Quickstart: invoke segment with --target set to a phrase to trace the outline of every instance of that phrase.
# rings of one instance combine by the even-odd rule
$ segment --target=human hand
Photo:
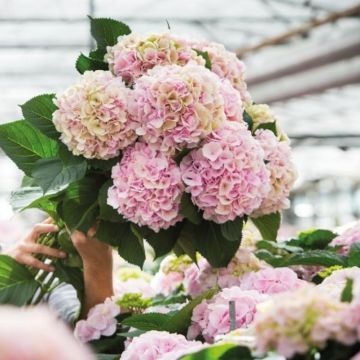
[[[48,272],[52,272],[55,270],[53,266],[45,263],[34,256],[37,254],[45,255],[51,258],[57,258],[64,259],[67,255],[64,251],[58,250],[45,245],[39,244],[37,242],[40,236],[47,233],[55,233],[59,231],[58,227],[52,223],[52,219],[48,219],[43,222],[35,225],[32,229],[30,233],[26,235],[23,239],[4,253],[13,258],[21,264],[33,267],[34,268]]]

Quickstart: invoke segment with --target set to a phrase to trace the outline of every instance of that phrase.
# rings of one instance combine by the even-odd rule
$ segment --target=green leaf
[[[142,234],[142,236],[151,246],[154,250],[155,254],[155,258],[158,258],[167,254],[172,250],[178,238],[181,229],[182,223],[178,223],[174,226],[172,226],[167,229],[162,229],[157,233],[147,227],[138,227],[138,231]]]
[[[216,360],[214,359],[223,360],[252,360],[257,359],[252,356],[251,352],[248,347],[240,346],[233,343],[224,343],[226,344],[214,345],[210,346],[204,349],[191,354],[185,355],[178,360]]]
[[[360,243],[358,242],[352,245],[349,252],[348,265],[348,266],[353,267],[353,266],[360,267]]]
[[[210,289],[201,295],[192,300],[186,305],[171,316],[171,317],[167,322],[163,324],[163,330],[168,331],[174,333],[181,333],[185,334],[191,324],[191,319],[194,308],[198,305],[204,300],[211,299],[218,291],[218,289]]]
[[[120,156],[107,160],[91,159],[87,159],[88,164],[93,168],[99,170],[103,170],[101,171],[107,172],[111,171],[112,167],[116,165],[121,160],[121,156]]]
[[[205,67],[210,70],[212,69],[212,65],[211,60],[207,51],[203,51],[195,49],[194,49],[197,54],[198,55],[204,58],[205,62]]]
[[[184,192],[181,199],[180,208],[180,214],[181,214],[191,222],[197,225],[200,225],[202,221],[202,217],[199,211],[193,203],[191,199],[191,195],[185,192]]]
[[[236,219],[232,221],[228,221],[220,225],[221,230],[222,234],[227,240],[241,242],[242,237],[243,219],[244,218],[238,217]]]
[[[128,25],[116,20],[107,18],[93,18],[89,16],[91,30],[91,34],[96,41],[98,48],[106,50],[106,47],[115,45],[119,36],[131,34],[131,30]]]
[[[351,303],[353,299],[353,289],[354,279],[350,278],[347,278],[345,286],[341,294],[341,301]]]
[[[265,240],[261,240],[257,242],[256,241],[256,245],[257,249],[264,249],[276,254],[280,253],[280,254],[284,252],[284,250],[290,253],[295,253],[304,252],[303,248],[295,246],[290,245],[289,246],[287,242],[278,242]]]
[[[26,175],[30,176],[35,163],[40,159],[49,158],[56,156],[58,152],[58,143],[44,135],[24,120],[20,120],[15,122],[0,125],[0,146],[6,154]]]
[[[179,237],[176,243],[177,246],[186,254],[192,259],[194,263],[197,263],[196,250],[196,231],[194,231],[194,225],[188,221],[184,221],[184,223],[180,232]],[[195,240],[194,238],[195,235]]]
[[[301,247],[305,249],[325,249],[332,240],[338,235],[333,232],[328,230],[319,229],[311,230],[302,232],[298,234],[298,239],[293,239],[287,242],[287,244]]]
[[[171,315],[167,314],[157,313],[147,313],[145,314],[133,315],[129,317],[122,321],[122,325],[128,326],[136,329],[143,330],[147,331],[156,330],[162,331],[164,324],[168,322],[171,318]]]
[[[53,139],[58,140],[60,136],[60,134],[56,129],[53,123],[52,119],[53,113],[57,110],[57,106],[54,103],[55,94],[45,94],[44,95],[40,95],[33,98],[22,105],[20,105],[24,117],[29,123],[48,137]]]
[[[10,202],[14,211],[20,211],[31,208],[36,208],[44,211],[54,218],[56,217],[56,210],[57,202],[52,199],[52,194],[50,193],[44,197],[43,190],[39,187],[23,187],[11,193]]]
[[[119,359],[121,355],[122,354],[96,354],[97,360],[119,360]]]
[[[252,221],[259,231],[261,235],[264,240],[276,240],[278,231],[280,227],[281,221],[281,213],[277,212],[272,214],[261,216],[263,217],[253,218],[251,219]]]
[[[103,220],[117,223],[118,222],[125,222],[124,218],[117,212],[114,208],[107,204],[108,194],[108,190],[112,185],[113,184],[112,180],[108,180],[108,181],[104,183],[99,192],[98,203],[99,203],[100,211],[99,219]]]
[[[97,202],[99,187],[97,180],[93,177],[87,177],[79,181],[73,183],[68,186],[64,194],[64,199],[58,208],[59,214],[70,230],[77,229],[86,233],[95,223],[98,213],[98,206]]]
[[[62,190],[71,183],[80,180],[85,176],[87,168],[87,162],[83,159],[74,157],[73,161],[67,164],[66,164],[59,158],[55,158],[41,159],[36,162],[32,171],[32,176],[35,180],[41,187],[46,194],[50,190]]]
[[[82,74],[87,71],[104,70],[108,70],[108,65],[106,62],[95,59],[87,56],[81,53],[77,59],[75,66],[77,71],[81,74]]]
[[[28,304],[39,286],[39,283],[34,278],[33,274],[24,266],[20,264],[10,257],[5,255],[0,255],[0,304],[10,304],[18,306],[22,306]]]
[[[196,227],[196,245],[197,249],[208,261],[213,267],[223,267],[227,266],[230,261],[233,257],[238,249],[240,245],[240,241],[229,241],[223,236],[220,225],[209,221],[204,221],[201,225]]]
[[[119,247],[122,243],[121,239],[127,236],[130,230],[130,226],[128,222],[124,223],[115,223],[105,220],[101,220],[98,225],[97,229],[96,236],[99,240],[108,244],[114,247]]]
[[[266,123],[260,124],[260,125],[256,127],[255,131],[259,130],[260,129],[269,130],[274,133],[275,136],[278,136],[277,126],[275,121],[273,122]]]
[[[253,128],[253,121],[251,116],[244,110],[243,114],[243,118],[246,123],[247,123],[248,127],[248,128],[251,132]]]

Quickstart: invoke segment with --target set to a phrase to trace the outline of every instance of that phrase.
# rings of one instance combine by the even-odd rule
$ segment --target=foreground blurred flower
[[[334,238],[330,244],[330,246],[337,246],[341,247],[338,252],[344,255],[347,255],[351,247],[354,243],[360,242],[360,221],[358,221],[354,226],[347,230],[342,234]]]
[[[193,201],[204,212],[203,217],[218,223],[222,223],[250,214],[259,207],[270,191],[270,184],[269,173],[264,162],[264,153],[259,144],[252,136],[244,124],[236,122],[227,122],[225,126],[212,133],[205,141],[201,148],[190,152],[182,161],[180,165],[183,180],[186,186],[186,191],[190,193]]]
[[[287,358],[291,358],[296,354],[306,354],[312,347],[323,348],[328,340],[333,340],[341,342],[347,345],[354,343],[357,337],[356,330],[349,316],[350,305],[347,303],[342,303],[333,299],[327,294],[314,286],[309,284],[293,292],[284,293],[274,296],[267,302],[259,306],[255,324],[257,348],[259,352],[264,353],[274,350]]]
[[[77,342],[65,325],[55,318],[56,317],[45,308],[40,308],[22,309],[2,306],[0,309],[0,358],[3,360],[71,360],[75,359],[88,360],[95,360],[95,356],[93,356],[87,348]]]
[[[251,215],[254,217],[265,215],[289,208],[290,202],[288,198],[295,182],[297,178],[297,172],[294,165],[291,160],[291,149],[287,141],[279,141],[271,130],[258,130],[256,133],[256,137],[264,151],[265,155],[266,167],[270,172],[271,190],[261,204],[261,206]]]
[[[162,355],[177,353],[181,351],[190,351],[193,347],[195,351],[202,345],[200,342],[188,341],[183,335],[173,334],[163,331],[149,331],[133,339],[121,356],[121,360],[160,360]]]
[[[58,108],[53,115],[53,121],[57,130],[61,133],[61,141],[76,155],[82,155],[87,158],[109,159],[118,156],[121,150],[135,141],[136,137],[134,127],[134,123],[130,120],[127,109],[128,96],[130,91],[119,78],[115,78],[110,72],[97,70],[93,72],[88,71],[84,73],[78,83],[70,87],[64,92],[57,95],[55,102]]]
[[[133,34],[119,37],[117,44],[112,47],[108,47],[105,59],[109,64],[111,70],[115,75],[123,78],[126,82],[131,84],[138,78],[157,65],[169,65],[173,64],[180,65],[185,65],[191,60],[202,65],[205,64],[204,59],[197,54],[185,40],[176,37],[168,33],[156,34],[144,37],[139,37]]]
[[[77,322],[74,332],[75,337],[82,342],[88,342],[92,340],[96,340],[103,336],[110,336],[114,334],[116,330],[117,324],[116,316],[120,314],[120,308],[112,299],[108,298],[103,304],[99,304],[93,307],[89,312],[86,320],[81,320]]]
[[[112,177],[114,184],[109,190],[108,195],[108,204],[114,208],[128,220],[141,226],[145,225],[157,232],[161,229],[165,229],[183,219],[179,214],[179,206],[183,189],[183,185],[181,181],[180,170],[174,161],[161,152],[153,149],[145,143],[138,142],[125,150],[121,162],[112,169]]]
[[[197,306],[195,308],[192,315],[192,324],[188,331],[188,339],[195,339],[198,335],[202,335],[206,341],[212,343],[217,335],[225,334],[231,331],[230,320],[229,301],[235,301],[235,322],[236,328],[246,328],[252,323],[255,317],[257,304],[265,300],[266,296],[261,294],[256,291],[244,291],[235,286],[233,287],[224,289],[210,300],[204,300]]]
[[[144,140],[150,144],[155,144],[161,151],[168,152],[174,149],[193,148],[212,131],[218,128],[225,121],[224,100],[221,94],[221,82],[218,77],[203,66],[190,64],[183,67],[174,65],[154,68],[136,82],[130,106],[131,115],[138,124],[136,131],[138,135],[142,135]]]

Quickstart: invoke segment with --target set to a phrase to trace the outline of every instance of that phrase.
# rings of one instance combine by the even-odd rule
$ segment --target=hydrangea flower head
[[[166,155],[144,143],[138,142],[125,150],[120,163],[113,167],[112,172],[112,177],[114,185],[108,190],[108,204],[115,209],[128,220],[141,226],[145,225],[157,232],[161,229],[166,229],[182,219],[179,213],[179,206],[184,187],[181,180],[180,170],[175,161]]]
[[[56,128],[61,134],[60,139],[75,155],[81,155],[90,159],[94,158],[106,160],[118,156],[121,150],[136,141],[135,123],[131,121],[127,107],[130,92],[120,78],[116,78],[108,71],[97,70],[93,72],[89,71],[85,72],[78,83],[68,88],[65,92],[56,95],[55,103],[58,108],[53,115],[53,121]]]
[[[180,165],[183,180],[186,186],[186,191],[190,193],[193,203],[203,210],[203,217],[218,223],[222,223],[250,214],[258,208],[271,190],[269,173],[264,161],[264,153],[259,143],[252,136],[245,124],[229,121],[221,128],[211,133],[200,148],[192,151],[183,159]]]

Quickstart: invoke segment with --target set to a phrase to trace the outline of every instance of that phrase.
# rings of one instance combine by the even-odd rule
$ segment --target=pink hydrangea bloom
[[[214,43],[209,43],[204,42],[200,43],[194,43],[193,47],[197,49],[208,53],[211,63],[211,70],[222,79],[226,79],[229,80],[232,86],[239,91],[241,98],[244,103],[250,103],[251,101],[250,95],[247,89],[244,76],[245,70],[245,66],[243,62],[239,60],[235,53],[226,50],[222,44]]]
[[[356,330],[349,320],[350,303],[342,303],[334,299],[325,292],[310,284],[301,287],[296,291],[273,295],[269,301],[259,306],[254,326],[255,326],[257,349],[260,353],[265,353],[269,351],[275,351],[287,358],[291,358],[296,354],[303,354],[313,347],[322,348],[326,345],[327,340],[333,340],[342,341],[347,337],[346,344],[356,341]]]
[[[179,205],[184,186],[181,181],[180,169],[175,162],[164,154],[152,148],[146,144],[138,142],[125,150],[121,162],[112,168],[112,177],[114,184],[109,190],[108,195],[108,204],[116,209],[127,219],[139,225],[146,225],[157,232],[161,229],[165,229],[182,219],[179,213]]]
[[[151,70],[136,82],[129,108],[134,119],[138,124],[136,131],[138,135],[142,135],[145,141],[156,146],[165,152],[171,152],[175,149],[181,149],[185,147],[193,148],[212,131],[218,128],[225,121],[224,100],[221,94],[221,82],[217,76],[204,67],[199,65],[189,64],[183,67],[175,65],[165,66],[159,66]]]
[[[186,191],[190,193],[193,202],[204,211],[203,215],[205,219],[220,223],[233,220],[237,217],[250,214],[259,207],[270,191],[270,182],[269,173],[264,162],[264,154],[259,143],[252,136],[245,124],[231,121],[210,135],[205,141],[201,148],[191,151],[182,161],[180,165],[183,180],[186,186]]]
[[[120,78],[115,78],[110,72],[97,70],[93,72],[89,71],[85,72],[78,83],[70,87],[64,92],[56,96],[55,104],[59,107],[53,114],[53,121],[57,130],[61,133],[61,141],[76,155],[82,155],[87,158],[109,159],[119,155],[119,151],[135,141],[136,137],[135,128],[135,123],[130,120],[127,108],[128,99],[130,91],[121,80]]]
[[[109,64],[111,70],[115,75],[123,78],[125,82],[132,83],[143,75],[150,69],[158,65],[169,65],[174,64],[183,66],[190,61],[193,61],[204,66],[205,61],[202,57],[198,55],[184,39],[178,38],[168,33],[163,34],[156,34],[140,37],[134,34],[119,37],[118,42],[112,47],[108,47],[105,59]]]
[[[3,306],[0,309],[0,357],[4,360],[71,360],[75,359],[88,360],[95,360],[95,356],[91,354],[89,349],[76,341],[67,327],[62,323],[46,308],[40,307],[25,309],[21,309],[13,307]]]
[[[351,360],[360,360],[360,352],[358,352],[355,356],[350,359]]]
[[[205,258],[200,258],[197,264],[192,264],[185,270],[184,274],[184,278],[183,282],[184,288],[187,294],[194,298],[200,295],[204,292],[216,286],[218,278],[216,269],[212,268]]]
[[[210,300],[205,300],[196,307],[195,308],[192,315],[192,324],[188,331],[188,338],[192,339],[201,334],[207,342],[212,343],[217,335],[225,334],[231,331],[230,324],[229,301],[235,301],[235,320],[237,328],[246,328],[252,323],[255,317],[257,304],[265,300],[266,296],[262,295],[256,291],[243,291],[238,286],[224,289]]]
[[[291,160],[291,149],[288,141],[279,141],[273,132],[269,130],[256,130],[256,137],[264,151],[265,155],[266,166],[270,173],[271,186],[271,190],[261,204],[261,206],[251,216],[256,217],[272,213],[288,208],[290,206],[290,202],[288,198],[291,190],[297,178],[297,172],[294,165]]]
[[[267,294],[273,294],[282,292],[294,290],[307,283],[298,278],[295,272],[288,268],[267,268],[256,272],[252,272],[245,274],[242,278],[240,287],[245,290],[255,290],[260,293]]]
[[[243,112],[242,101],[239,93],[231,84],[228,80],[224,79],[221,84],[221,93],[224,99],[224,110],[228,121],[243,121]]]
[[[86,320],[81,320],[77,322],[74,332],[75,337],[82,342],[88,342],[92,340],[96,340],[103,336],[110,336],[114,334],[116,330],[117,324],[116,316],[120,314],[120,308],[112,299],[108,298],[103,304],[99,304],[93,307],[89,312]]]
[[[188,341],[183,335],[173,334],[163,331],[149,331],[133,339],[121,356],[121,360],[158,360],[161,356],[182,350],[186,350],[192,347],[196,348],[202,343],[193,341]]]
[[[330,244],[332,246],[342,246],[339,250],[340,254],[347,255],[350,249],[353,244],[360,241],[360,221],[358,221],[354,226],[346,231],[342,234],[334,238]]]
[[[152,286],[154,287],[155,291],[155,293],[160,294],[164,294],[162,295],[168,296],[171,294],[180,287],[183,282],[184,278],[183,274],[180,272],[171,271],[167,273],[159,272],[155,275],[152,282]]]

